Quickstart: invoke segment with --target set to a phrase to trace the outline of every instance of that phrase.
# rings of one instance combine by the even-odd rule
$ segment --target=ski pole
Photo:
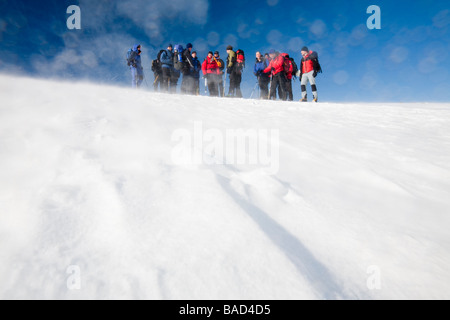
[[[268,98],[270,101],[270,94],[272,86],[273,73],[272,75],[271,73],[269,88]]]
[[[251,100],[256,89],[259,84],[259,83],[258,81],[252,91],[250,98]]]
[[[223,87],[223,97],[225,97],[226,86],[227,82],[227,72],[225,72],[225,81]]]

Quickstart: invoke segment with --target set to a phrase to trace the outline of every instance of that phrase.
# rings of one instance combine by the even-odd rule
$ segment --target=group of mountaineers
[[[226,61],[222,60],[218,51],[209,51],[202,63],[198,58],[197,52],[193,50],[193,45],[189,42],[184,49],[181,45],[169,44],[166,49],[160,50],[155,60],[152,61],[152,69],[155,79],[153,83],[154,90],[169,93],[176,93],[179,81],[181,77],[181,94],[200,95],[200,80],[205,79],[205,93],[209,92],[209,96],[222,97],[235,97],[242,98],[241,86],[242,76],[246,61],[244,51],[240,49],[235,51],[230,45],[226,48],[227,54]],[[307,84],[310,83],[314,102],[318,101],[317,87],[315,80],[318,73],[322,72],[317,53],[304,46],[301,50],[302,59],[299,66],[289,54],[277,52],[273,49],[263,55],[257,51],[253,72],[257,79],[257,83],[252,93],[259,87],[259,98],[276,100],[278,95],[279,100],[293,101],[293,79],[299,78],[301,85],[301,91],[302,97],[300,101],[307,101]],[[141,45],[136,45],[127,53],[127,63],[131,70],[133,88],[139,88],[144,80],[144,74],[141,59]],[[229,77],[229,89],[227,95],[224,90]]]

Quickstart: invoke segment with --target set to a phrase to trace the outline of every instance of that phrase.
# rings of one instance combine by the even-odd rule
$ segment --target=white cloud
[[[440,11],[434,18],[433,16],[433,25],[438,28],[444,28],[450,25],[450,10],[447,9],[447,10]]]
[[[279,0],[267,0],[267,4],[270,6],[276,6],[278,4]]]
[[[218,45],[220,41],[220,37],[219,33],[213,31],[209,33],[208,32],[207,38],[208,44],[211,46],[216,46]]]
[[[270,44],[274,46],[278,45],[281,42],[283,35],[280,31],[276,30],[272,30],[267,34],[266,38],[269,44]]]
[[[327,27],[324,21],[317,19],[312,24],[309,29],[314,36],[318,38],[321,38],[325,36],[327,31]]]
[[[241,23],[240,25],[239,23],[237,30],[239,37],[243,39],[247,39],[252,38],[252,36],[259,34],[259,32],[257,29],[253,28],[249,28],[249,25],[245,23]]]
[[[360,24],[353,28],[353,29],[351,33],[352,42],[356,42],[361,43],[368,35],[368,30],[366,25]]]
[[[389,55],[390,60],[394,62],[394,63],[398,63],[398,64],[403,62],[407,59],[409,54],[409,50],[407,48],[403,47],[395,47],[391,52],[390,57]]]
[[[169,19],[196,25],[203,25],[207,23],[209,5],[207,0],[196,0],[186,1],[182,0],[160,1],[134,0],[123,0],[117,3],[117,13],[122,15],[132,20],[136,25],[141,26],[148,36],[152,39],[160,40],[163,32],[164,24],[161,22],[165,19]]]
[[[338,70],[333,76],[333,80],[336,84],[341,85],[342,85],[346,84],[349,78],[349,75],[347,71],[343,70]]]
[[[421,73],[428,74],[434,72],[437,66],[437,62],[435,58],[431,56],[428,56],[420,61],[418,65],[418,68]]]
[[[238,39],[235,35],[231,34],[229,34],[224,38],[224,42],[226,46],[230,45],[234,47],[236,47],[238,44]]]
[[[375,87],[378,81],[377,80],[377,79],[373,73],[366,73],[361,80],[360,85],[361,88],[366,89],[371,89]]]
[[[211,48],[206,40],[202,38],[197,38],[197,39],[193,41],[193,49],[198,52],[199,56],[199,59],[201,59],[201,55],[203,54],[207,55],[206,54],[209,50],[213,50],[213,48]]]

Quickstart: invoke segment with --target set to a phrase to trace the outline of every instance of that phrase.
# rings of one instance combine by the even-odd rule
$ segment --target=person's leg
[[[164,68],[166,67],[162,68],[162,74],[161,91],[164,92],[168,92],[169,88],[170,79],[171,75],[171,71],[170,68]]]
[[[267,78],[263,78],[261,76],[259,81],[260,91],[260,98],[263,99],[267,100],[268,99],[269,91],[268,87],[269,83],[269,81]]]
[[[308,78],[307,74],[304,74],[302,75],[301,84],[302,100],[305,101],[307,101],[307,91],[306,86],[308,82]]]
[[[171,68],[170,85],[170,93],[174,93],[174,95],[177,91],[177,86],[179,78],[179,74],[176,70],[172,69]]]
[[[194,77],[194,95],[199,95],[199,80],[200,82],[199,78]]]
[[[284,73],[285,72],[280,72],[277,74],[278,84],[278,91],[280,100],[286,101],[287,94],[286,93],[286,77]]]
[[[277,92],[278,78],[274,75],[272,75],[272,79],[271,81],[270,88],[269,99],[274,100],[278,99],[277,98]]]
[[[236,76],[234,72],[231,72],[230,77],[230,81],[229,92],[228,96],[233,96],[235,95],[236,83]]]
[[[286,84],[287,84],[286,88],[287,86],[287,94],[286,92],[287,96],[287,100],[289,101],[293,101],[293,94],[292,83],[292,79],[287,79]]]
[[[310,82],[313,95],[314,101],[316,101],[317,103],[318,97],[317,88],[315,78],[313,74],[315,72],[312,72],[308,74],[308,78]]]
[[[181,86],[181,93],[184,94],[186,93],[186,86],[187,78],[186,74],[184,74],[182,75]]]
[[[137,84],[137,72],[136,68],[130,68],[131,70],[132,84],[132,88],[136,88]]]
[[[242,94],[240,86],[242,79],[242,74],[240,73],[239,72],[236,76],[236,87],[235,85],[236,91],[236,97],[242,98]]]
[[[211,82],[210,95],[216,97],[218,96],[218,82],[217,75],[212,74],[210,78],[211,79],[210,84]]]
[[[218,75],[219,79],[218,88],[220,98],[221,97],[223,97],[224,93],[224,84],[222,75]]]
[[[137,87],[140,88],[144,78],[143,74],[138,74],[137,77]]]
[[[188,94],[195,95],[195,80],[192,74],[189,75],[188,90]]]

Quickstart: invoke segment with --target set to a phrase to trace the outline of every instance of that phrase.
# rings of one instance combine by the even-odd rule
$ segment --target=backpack
[[[237,73],[241,73],[242,71],[245,67],[245,55],[243,50],[242,49],[238,49],[236,52],[236,69],[235,69]]]
[[[222,63],[220,59],[215,59],[217,58],[213,57],[214,61],[216,61],[217,65],[219,68],[219,69],[223,69],[224,65],[223,67],[223,60]]]
[[[183,49],[182,45],[175,45],[174,50],[174,68],[179,71],[181,71],[182,70],[184,66],[183,53]]]
[[[316,76],[318,73],[322,73],[322,69],[318,59],[318,55],[316,59],[313,59],[313,63],[314,73]]]
[[[131,47],[127,52],[126,58],[127,64],[127,66],[131,66],[132,64],[131,60],[133,52],[133,50]]]
[[[286,74],[288,74],[290,69],[290,67],[292,64],[291,57],[290,59],[289,54],[285,53],[281,53],[280,56],[282,56],[284,59],[284,69]]]
[[[157,56],[157,59],[153,60],[152,61],[152,65],[151,70],[155,73],[161,73],[162,69],[162,65],[160,59],[163,52],[164,54],[165,50],[160,50],[160,51]]]
[[[290,58],[293,68],[293,76],[295,77],[299,69],[298,70],[298,66],[294,60],[294,58]]]

